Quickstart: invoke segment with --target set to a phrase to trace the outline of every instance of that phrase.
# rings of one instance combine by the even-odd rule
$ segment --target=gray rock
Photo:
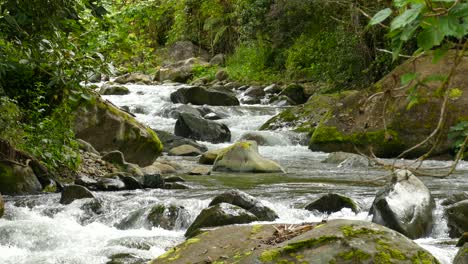
[[[229,129],[226,125],[203,119],[190,114],[184,113],[180,114],[175,126],[175,135],[196,140],[207,141],[213,143],[220,143],[230,141],[231,137],[231,133]]]
[[[186,104],[190,103],[194,105],[201,105],[226,106],[232,106],[239,105],[239,101],[233,94],[213,89],[209,90],[201,87],[192,87],[188,88],[181,88],[170,95],[171,101],[174,103],[179,103]]]
[[[459,250],[453,262],[453,264],[467,264],[468,262],[468,243],[465,243]]]
[[[130,93],[129,89],[123,86],[117,85],[109,85],[105,84],[100,88],[99,93],[102,95],[126,95]]]
[[[280,96],[272,98],[272,100],[270,100],[270,103],[274,106],[281,107],[297,105],[297,103],[287,96],[283,95],[280,95]]]
[[[181,145],[170,150],[168,154],[171,156],[197,156],[202,154],[202,152],[198,149],[190,145]]]
[[[229,76],[228,77],[228,73],[224,70],[219,70],[216,74],[215,76],[216,80],[221,81],[227,80]]]
[[[125,189],[129,190],[133,190],[142,189],[143,187],[141,183],[134,177],[130,176],[123,176],[119,178],[124,182],[125,186]]]
[[[180,113],[186,113],[193,114],[193,115],[201,117],[202,116],[200,110],[192,106],[188,105],[170,105],[169,107],[165,108],[161,111],[161,116],[176,119],[178,118]]]
[[[246,96],[241,98],[241,103],[244,104],[248,105],[259,104],[261,103],[261,100],[259,98],[248,96]]]
[[[92,153],[96,155],[100,155],[100,153],[94,149],[94,147],[89,143],[81,139],[77,139],[77,143],[79,144],[79,148],[84,151],[87,152]]]
[[[302,104],[306,102],[307,100],[308,99],[304,89],[305,88],[300,85],[296,84],[290,84],[280,92],[280,95],[284,95],[288,97],[298,104]]]
[[[112,151],[105,154],[101,157],[101,159],[115,165],[120,166],[124,166],[124,165],[126,162],[123,154],[122,153],[122,152],[115,150],[117,151]]]
[[[443,200],[441,204],[442,205],[444,206],[448,206],[464,200],[468,200],[468,193],[466,192],[459,192],[461,193],[456,193],[449,195],[449,197]]]
[[[331,152],[333,153],[329,153],[326,159],[322,161],[322,163],[339,164],[350,158],[358,156],[360,156],[360,155],[352,153],[342,152]]]
[[[152,80],[152,77],[149,75],[144,74],[140,73],[128,73],[126,74],[118,77],[113,81],[116,83],[122,84],[131,83],[136,83],[151,84]]]
[[[190,145],[194,147],[203,152],[207,151],[207,147],[204,145],[198,143],[193,140],[179,136],[174,135],[165,131],[155,130],[155,131],[158,135],[164,147],[164,151],[167,152],[170,150],[179,146],[186,145]]]
[[[202,154],[198,162],[201,164],[209,165],[213,165],[215,161],[218,156],[224,149],[223,147],[222,149],[218,149],[212,150],[207,151]]]
[[[160,227],[167,230],[177,230],[188,227],[190,223],[190,214],[185,208],[181,206],[156,204],[145,208],[139,209],[131,213],[126,217],[119,222],[116,226],[119,229],[123,230],[143,228],[147,229],[151,229],[154,227]]]
[[[172,176],[170,177],[164,178],[164,181],[168,183],[181,182],[185,182],[185,181],[182,177],[178,176]]]
[[[435,206],[434,200],[428,188],[416,177],[411,172],[404,170],[396,171],[391,183],[383,189],[378,192],[369,213],[373,215],[372,222],[386,226],[399,232],[412,239],[416,239],[428,235],[432,228],[433,222],[433,217],[432,212]]]
[[[206,60],[208,60],[210,57],[209,53],[198,46],[189,41],[177,41],[169,47],[168,52],[169,57],[173,60],[176,61],[186,60],[190,58],[196,57],[200,57]]]
[[[165,184],[165,181],[163,177],[159,174],[145,174],[143,177],[143,186],[146,188],[163,188]]]
[[[4,214],[5,204],[2,196],[0,192],[0,219]]]
[[[172,182],[170,183],[165,183],[164,188],[165,189],[181,190],[186,189],[190,189],[190,187],[189,186],[184,184],[180,182]]]
[[[60,203],[66,205],[71,203],[76,200],[80,199],[89,198],[96,198],[93,193],[90,192],[86,187],[78,185],[68,185],[70,186],[65,186],[63,190],[62,191],[61,196]]]
[[[263,97],[265,94],[264,88],[256,86],[251,86],[251,87],[247,89],[244,93],[245,96],[248,96],[256,98],[261,97]]]
[[[359,209],[358,205],[350,198],[339,194],[332,193],[328,193],[316,199],[307,205],[304,209],[311,211],[315,210],[324,213],[330,214],[334,212],[338,212],[345,208],[350,208],[353,212],[358,213]]]
[[[223,193],[215,197],[208,206],[213,206],[222,203],[226,203],[238,206],[244,209],[253,214],[261,221],[273,221],[279,217],[274,211],[262,204],[259,200],[248,194],[244,192],[237,190],[232,190]]]
[[[80,174],[79,174],[75,180],[75,184],[78,185],[84,186],[84,187],[95,190],[97,187],[97,180],[93,178],[86,175]]]
[[[451,205],[447,208],[446,208],[445,212],[447,216],[447,222],[449,229],[449,233],[450,237],[455,238],[460,237],[464,232],[468,232],[468,200],[464,200]]]
[[[223,54],[218,54],[216,55],[212,58],[211,59],[209,62],[211,65],[216,66],[224,66],[225,64],[226,56]]]
[[[190,170],[188,174],[191,175],[210,175],[211,173],[211,172],[210,168],[203,166],[196,166]]]
[[[187,230],[185,234],[186,237],[192,237],[198,234],[199,229],[209,227],[217,227],[226,225],[239,224],[244,224],[256,221],[259,219],[256,216],[240,207],[230,204],[225,203],[221,203],[209,207],[201,211],[201,212]]]
[[[125,183],[117,176],[113,176],[112,174],[100,179],[97,184],[98,189],[102,191],[116,191],[125,190],[126,188]]]
[[[7,195],[11,195],[32,194],[39,193],[42,189],[41,183],[39,181],[36,175],[30,166],[22,166],[9,162],[5,160],[0,160],[0,192]]]
[[[108,264],[145,264],[149,261],[146,259],[144,259],[132,253],[120,253],[110,256],[110,258],[111,260],[105,263]]]
[[[268,86],[263,89],[266,94],[276,94],[282,91],[282,89],[279,85],[275,84],[272,84]]]

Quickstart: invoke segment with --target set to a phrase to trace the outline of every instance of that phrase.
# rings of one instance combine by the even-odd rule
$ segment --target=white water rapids
[[[165,230],[161,228],[120,230],[113,226],[134,211],[153,204],[180,205],[189,211],[192,220],[207,206],[213,197],[227,189],[238,188],[258,198],[280,216],[276,223],[296,223],[321,221],[325,216],[301,209],[309,201],[321,194],[330,191],[342,193],[355,199],[363,210],[358,215],[346,209],[331,215],[328,219],[340,218],[370,220],[367,212],[379,187],[356,185],[356,181],[375,178],[384,174],[382,170],[367,168],[338,168],[334,165],[320,163],[327,155],[309,151],[306,146],[297,145],[301,137],[289,132],[266,132],[261,132],[274,146],[259,146],[261,154],[280,163],[287,171],[285,176],[271,175],[256,178],[251,175],[223,176],[183,176],[193,188],[189,190],[144,190],[113,192],[96,192],[102,203],[102,214],[94,214],[87,205],[90,200],[80,200],[66,206],[59,204],[60,194],[47,194],[35,196],[6,197],[6,214],[0,221],[0,264],[103,264],[109,262],[110,256],[120,253],[129,253],[145,260],[151,260],[184,240],[184,230]],[[127,85],[132,94],[121,96],[104,96],[119,107],[127,106],[135,114],[137,119],[155,129],[173,132],[176,119],[160,116],[163,111],[173,105],[168,95],[182,86],[166,85],[159,86]],[[450,264],[457,251],[449,237],[440,201],[452,192],[468,190],[466,171],[449,179],[423,179],[437,200],[434,229],[430,237],[416,240],[418,244],[427,249],[444,264]],[[281,110],[265,105],[244,106],[234,107],[209,107],[214,111],[229,116],[218,121],[227,124],[232,133],[232,143],[245,133],[255,131],[266,121]],[[184,167],[194,166],[197,162],[192,158],[170,157]],[[211,150],[230,144],[211,144],[204,142]],[[460,168],[468,169],[468,163],[461,163]]]

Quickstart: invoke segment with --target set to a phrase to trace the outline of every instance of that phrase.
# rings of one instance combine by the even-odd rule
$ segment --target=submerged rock
[[[62,204],[67,205],[78,199],[92,198],[96,198],[93,193],[86,188],[86,187],[78,185],[68,185],[70,186],[65,186],[63,190],[62,190],[60,202]]]
[[[461,236],[464,232],[468,232],[468,200],[463,200],[452,205],[446,208],[445,212],[447,216],[447,222],[449,229],[449,233],[450,237],[455,238]]]
[[[190,114],[185,113],[181,113],[176,123],[175,128],[175,135],[193,139],[196,140],[207,141],[213,143],[220,143],[230,141],[231,137],[231,133],[229,129],[226,125],[203,119]]]
[[[107,152],[117,150],[121,151],[127,161],[142,166],[146,166],[151,165],[162,152],[162,146],[155,132],[149,128],[141,124],[128,114],[120,110],[111,104],[98,97],[90,100],[81,102],[76,112],[76,116],[74,130],[76,137],[84,140],[92,144],[95,149],[101,152]]]
[[[222,151],[217,157],[213,166],[213,171],[236,172],[248,172],[261,173],[284,172],[283,168],[275,162],[262,157],[258,152],[258,147],[256,141],[241,141],[243,142],[238,142]]]
[[[311,211],[316,210],[320,212],[330,214],[334,212],[340,212],[343,208],[347,208],[351,209],[354,213],[358,213],[359,209],[358,205],[350,198],[339,194],[332,193],[328,193],[316,199],[307,205],[304,209]]]
[[[240,104],[238,100],[233,93],[226,92],[213,89],[207,89],[200,87],[191,87],[189,88],[181,88],[170,95],[171,101],[174,103],[179,103],[186,104],[190,103],[194,105],[201,105],[224,106],[235,106]]]
[[[316,264],[345,263],[376,263],[380,264],[387,263],[410,264],[418,263],[433,264],[439,264],[438,260],[427,251],[419,246],[414,242],[399,233],[385,227],[367,221],[339,220],[331,220],[326,223],[308,224],[301,226],[305,230],[293,236],[283,238],[277,235],[277,229],[284,228],[284,225],[225,226],[205,232],[198,236],[188,239],[183,243],[171,249],[150,263],[155,264],[165,264],[206,263],[206,259],[211,263],[237,263],[241,264],[264,263],[310,263]]]
[[[215,227],[234,224],[243,224],[253,222],[259,220],[256,216],[242,208],[231,204],[224,203],[220,203],[209,207],[201,211],[201,212],[187,230],[185,234],[186,237],[191,237],[196,235],[199,233],[199,229],[209,227]]]
[[[149,207],[137,210],[131,213],[117,224],[116,227],[123,230],[143,228],[147,229],[151,229],[155,227],[159,227],[168,230],[177,230],[189,227],[190,214],[183,206],[157,204]]]
[[[262,204],[259,200],[248,194],[244,192],[237,190],[232,190],[223,193],[215,197],[208,206],[211,206],[222,203],[227,203],[238,206],[244,209],[253,214],[261,221],[273,221],[279,217],[274,211]]]
[[[411,172],[404,170],[396,171],[391,184],[378,192],[369,213],[373,215],[372,222],[386,226],[399,232],[412,239],[416,239],[428,235],[432,228],[433,222],[433,217],[432,212],[435,207],[435,202],[428,188],[416,177]]]

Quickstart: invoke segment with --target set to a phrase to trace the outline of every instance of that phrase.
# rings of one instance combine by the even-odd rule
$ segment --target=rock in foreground
[[[416,177],[411,172],[404,170],[396,171],[391,184],[387,186],[382,190],[378,192],[369,213],[373,215],[372,222],[386,226],[399,232],[412,239],[421,238],[428,234],[431,230],[433,223],[432,211],[435,206],[434,200],[428,188]]]
[[[284,228],[284,225],[228,226],[209,231],[190,239],[170,250],[151,262],[151,264],[170,263],[174,264],[197,263],[237,263],[241,264],[262,263],[309,263],[318,264],[341,263],[364,263],[368,264],[375,263],[388,263],[411,264],[415,263],[436,264],[440,263],[431,254],[406,237],[390,229],[370,222],[346,220],[332,220],[327,223],[304,225],[306,232],[277,243],[273,242],[277,237],[275,233],[276,229]]]
[[[265,173],[284,172],[283,168],[278,164],[261,156],[258,152],[258,147],[256,141],[241,141],[223,150],[217,157],[213,166],[213,171],[234,172],[244,172]]]

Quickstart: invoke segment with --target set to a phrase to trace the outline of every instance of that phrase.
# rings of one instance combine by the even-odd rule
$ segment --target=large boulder
[[[78,185],[68,185],[70,186],[65,186],[63,190],[62,190],[60,202],[62,204],[67,205],[78,199],[92,198],[96,198],[93,193],[89,191],[86,187]]]
[[[308,98],[307,97],[305,93],[304,87],[300,85],[296,84],[290,84],[281,91],[279,95],[283,95],[286,96],[291,99],[297,104],[302,104],[306,102]]]
[[[105,84],[100,88],[99,93],[102,95],[126,95],[130,93],[129,89],[123,86],[119,85],[111,85]]]
[[[377,193],[369,213],[373,215],[372,222],[386,226],[399,232],[412,239],[416,239],[428,235],[432,228],[433,222],[433,216],[432,212],[435,206],[434,200],[428,188],[415,176],[411,172],[404,170],[397,170],[393,176],[391,183]]]
[[[196,87],[181,88],[174,92],[170,96],[172,103],[179,103],[186,104],[190,103],[194,105],[201,105],[224,106],[235,106],[240,104],[238,100],[233,93],[212,89],[206,89],[202,87],[194,86]]]
[[[170,58],[174,61],[179,61],[184,60],[195,57],[200,57],[206,60],[209,60],[210,56],[208,52],[204,50],[200,47],[196,45],[189,41],[177,41],[168,48],[168,54]]]
[[[184,145],[190,145],[198,149],[203,152],[207,151],[207,147],[204,145],[198,143],[193,140],[179,136],[174,135],[168,132],[159,130],[155,130],[164,147],[163,150],[166,152],[176,147]]]
[[[181,206],[156,204],[145,208],[139,209],[131,213],[117,224],[116,225],[117,228],[122,230],[143,228],[150,229],[154,227],[159,227],[168,230],[178,230],[183,228],[187,228],[189,225],[190,214],[185,208]]]
[[[468,200],[464,200],[453,204],[447,208],[445,212],[447,216],[447,223],[449,227],[449,233],[450,237],[455,238],[461,236],[464,232],[468,232]]]
[[[187,240],[183,243],[171,249],[150,263],[155,264],[169,263],[174,264],[197,263],[237,263],[241,264],[262,263],[307,263],[320,264],[341,263],[345,264],[358,263],[368,264],[375,263],[387,263],[410,264],[418,263],[433,264],[439,264],[438,260],[427,251],[399,233],[387,228],[370,222],[347,220],[332,220],[325,223],[294,225],[278,225],[230,226],[217,228]]]
[[[465,243],[459,250],[453,262],[453,264],[464,264],[468,263],[468,243]]]
[[[5,206],[3,198],[0,192],[0,219],[4,214],[4,210]]]
[[[349,91],[332,94],[313,94],[304,105],[288,109],[279,114],[261,127],[265,129],[281,129],[286,128],[303,132],[307,132],[311,135],[309,144],[309,148],[314,151],[333,152],[337,151],[374,153],[377,157],[393,157],[421,142],[429,136],[438,125],[443,96],[436,96],[440,85],[439,80],[429,81],[433,76],[447,76],[452,67],[454,51],[450,51],[436,65],[432,62],[434,58],[430,54],[409,60],[396,68],[367,91]],[[406,157],[417,157],[431,150],[431,156],[439,156],[453,153],[454,140],[448,137],[450,127],[454,126],[464,120],[468,120],[468,80],[465,75],[468,70],[468,56],[464,56],[455,70],[448,86],[454,88],[449,103],[450,111],[446,111],[445,121],[440,133],[440,143],[432,150],[435,140],[430,140],[419,148],[409,153]],[[411,93],[411,89],[416,84],[424,83],[424,87],[418,86],[418,103],[410,105],[406,95]],[[399,82],[402,76],[408,73],[415,73],[416,79],[400,89],[394,90],[400,86]],[[385,110],[385,121],[382,116]]]
[[[211,206],[222,203],[227,203],[238,206],[244,209],[253,214],[261,221],[273,221],[278,218],[278,215],[272,210],[261,203],[262,202],[247,193],[237,190],[232,190],[223,193],[215,197],[208,206]]]
[[[223,150],[223,152],[218,155],[213,165],[213,171],[236,172],[248,172],[261,173],[284,172],[283,168],[278,164],[261,156],[258,152],[258,147],[256,141],[241,141]]]
[[[107,152],[117,150],[121,151],[124,155],[127,161],[142,166],[146,166],[151,165],[162,152],[162,145],[154,131],[138,122],[133,117],[117,108],[110,103],[101,99],[100,97],[95,97],[88,101],[82,101],[76,112],[74,131],[77,137],[90,143],[97,150],[101,152]]]
[[[253,214],[240,207],[230,204],[225,203],[221,203],[209,207],[201,211],[201,212],[187,230],[185,234],[186,237],[191,237],[197,235],[200,231],[201,228],[213,227],[217,227],[226,225],[239,224],[244,224],[256,221],[259,219]]]
[[[230,141],[231,137],[231,133],[229,129],[226,125],[222,124],[212,121],[203,119],[193,115],[185,113],[181,113],[175,125],[175,135],[196,140],[207,141],[213,143],[220,143]]]
[[[358,205],[350,198],[339,194],[332,193],[328,193],[314,200],[305,207],[305,209],[311,211],[315,210],[321,212],[330,214],[331,213],[340,211],[344,208],[350,208],[353,212],[358,213],[359,209]]]

